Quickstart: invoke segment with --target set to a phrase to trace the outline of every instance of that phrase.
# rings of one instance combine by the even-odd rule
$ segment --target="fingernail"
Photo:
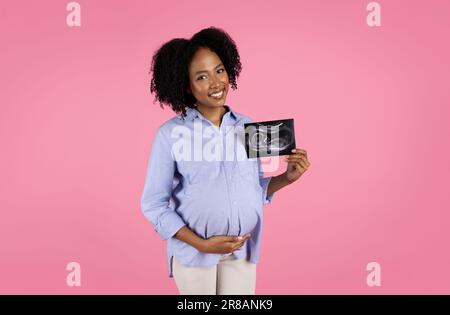
[[[242,240],[243,238],[244,237],[240,236],[239,235],[238,240]]]
[[[292,149],[291,153],[292,152],[295,153],[296,151],[296,149]]]

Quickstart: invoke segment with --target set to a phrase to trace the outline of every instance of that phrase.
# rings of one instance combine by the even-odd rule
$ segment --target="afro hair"
[[[237,47],[234,41],[224,30],[214,27],[210,27],[202,30],[193,35],[191,39],[175,38],[162,45],[155,53],[152,58],[152,62],[150,72],[153,73],[150,86],[151,93],[155,93],[155,98],[154,103],[158,100],[162,109],[164,105],[171,107],[173,111],[184,116],[186,115],[186,108],[193,108],[196,102],[195,97],[186,91],[189,87],[189,65],[193,57],[199,48],[207,48],[216,53],[221,60],[228,74],[230,84],[233,90],[237,90],[237,85],[236,81],[242,69],[240,58]]]

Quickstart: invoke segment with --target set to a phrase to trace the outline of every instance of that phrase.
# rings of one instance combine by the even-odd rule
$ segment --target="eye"
[[[197,78],[197,80],[199,80],[203,77],[205,76],[203,75]],[[221,70],[225,71],[225,69],[223,68],[217,70],[217,71],[221,71]],[[222,72],[220,72],[220,73],[221,73]]]

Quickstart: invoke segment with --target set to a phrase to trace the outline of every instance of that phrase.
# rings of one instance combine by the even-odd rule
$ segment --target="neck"
[[[198,105],[196,108],[203,116],[209,120],[215,125],[219,127],[220,127],[221,121],[223,117],[227,110],[224,106],[216,107],[206,107],[202,105]]]

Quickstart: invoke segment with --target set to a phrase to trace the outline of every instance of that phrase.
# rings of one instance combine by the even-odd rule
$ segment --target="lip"
[[[218,102],[222,101],[224,99],[225,95],[225,90],[222,90],[222,96],[220,98],[216,98],[210,95],[209,98],[211,98],[213,101]]]
[[[222,97],[225,93],[225,87],[224,89],[209,93],[209,95],[207,96],[212,97],[211,95],[214,94],[219,93],[223,91],[223,93]]]

